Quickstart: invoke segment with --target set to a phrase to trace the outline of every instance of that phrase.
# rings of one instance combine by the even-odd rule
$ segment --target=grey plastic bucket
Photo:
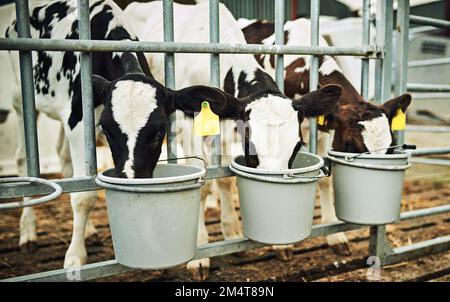
[[[329,151],[328,154],[332,164],[333,183],[335,202],[336,214],[339,219],[347,222],[364,225],[381,225],[394,222],[398,220],[400,216],[401,199],[405,170],[410,167],[409,159],[410,153],[403,151],[399,151],[392,154],[358,154]]]
[[[271,171],[247,167],[243,156],[239,156],[233,159],[229,167],[237,176],[237,182],[244,235],[255,241],[267,244],[288,244],[300,241],[308,237],[311,232],[317,180],[325,175],[320,170],[323,165],[323,159],[311,153],[302,152],[297,155],[290,170]]]
[[[105,188],[105,192],[110,226],[115,255],[118,263],[128,267],[140,269],[159,269],[171,267],[187,262],[194,257],[196,249],[199,213],[200,207],[200,189],[204,182],[206,170],[202,167],[180,164],[158,164],[154,171],[154,178],[138,179],[128,179],[112,177],[111,169],[97,175],[96,183]]]

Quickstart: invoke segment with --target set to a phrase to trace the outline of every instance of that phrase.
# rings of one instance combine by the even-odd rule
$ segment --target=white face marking
[[[319,69],[319,72],[323,75],[328,75],[332,73],[334,71],[339,71],[341,74],[342,72],[341,70],[334,59],[330,56],[324,56],[324,59]]]
[[[134,172],[132,168],[134,157],[134,149],[139,132],[146,124],[151,113],[157,108],[156,99],[156,89],[153,87],[147,84],[130,80],[117,82],[112,93],[112,97],[111,102],[112,106],[113,118],[118,124],[122,132],[127,135],[128,139],[127,143],[128,149],[128,158],[125,163],[123,171],[129,179],[134,177]]]
[[[375,150],[389,147],[392,143],[392,139],[388,119],[384,113],[379,117],[375,118],[371,120],[362,121],[358,123],[364,126],[364,130],[362,131],[362,135],[366,148],[371,152]],[[373,152],[375,154],[382,154],[386,153],[386,150],[381,150]]]
[[[251,135],[250,140],[255,146],[259,161],[258,168],[270,170],[276,170],[287,169],[289,160],[293,152],[295,146],[299,140],[299,125],[297,113],[292,106],[292,101],[289,99],[271,95],[254,101],[246,107],[246,111],[251,110],[249,118],[249,123],[251,130]]]

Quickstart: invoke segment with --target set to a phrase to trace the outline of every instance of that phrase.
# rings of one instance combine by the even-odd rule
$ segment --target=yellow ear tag
[[[318,117],[317,120],[317,124],[321,126],[323,126],[327,124],[327,120],[326,120],[324,115],[322,115]]]
[[[399,108],[396,113],[396,114],[392,120],[391,127],[391,129],[392,131],[405,130],[406,126],[406,116],[404,112]]]
[[[218,115],[211,111],[209,103],[205,100],[201,105],[201,110],[199,114],[194,118],[194,132],[196,136],[203,136],[216,135],[220,134],[220,123]]]

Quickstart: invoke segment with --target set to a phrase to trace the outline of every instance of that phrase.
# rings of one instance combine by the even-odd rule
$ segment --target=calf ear
[[[400,109],[405,113],[407,109],[411,102],[411,95],[409,94],[405,94],[390,100],[386,102],[382,105],[382,108],[386,113],[389,119],[390,119],[395,116],[398,109]]]
[[[338,85],[325,85],[319,89],[311,92],[305,95],[299,99],[293,100],[293,106],[295,110],[299,111],[299,116],[306,117],[316,117],[321,115],[325,115],[331,113],[334,109],[342,93],[342,87]]]
[[[111,82],[98,75],[94,74],[92,76],[92,81],[94,102],[97,104],[104,104],[106,100],[107,94],[108,93],[110,88]]]
[[[222,118],[239,118],[244,111],[245,104],[230,94],[216,88],[199,85],[185,88],[174,92],[174,108],[182,111],[190,116],[194,116],[194,113],[200,111],[202,102],[207,101],[209,102],[211,110]]]

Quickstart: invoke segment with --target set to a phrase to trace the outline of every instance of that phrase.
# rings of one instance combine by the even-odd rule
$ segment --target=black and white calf
[[[69,142],[72,161],[74,177],[85,175],[84,166],[84,157],[82,115],[82,106],[80,82],[80,71],[79,54],[74,52],[49,52],[39,51],[33,53],[34,82],[36,109],[52,118],[56,119],[62,122],[65,134]],[[31,34],[33,38],[78,39],[77,7],[75,1],[54,1],[47,4],[36,2],[30,2],[30,14]],[[72,239],[66,255],[65,266],[81,264],[86,262],[87,256],[84,241],[85,236],[95,233],[95,229],[92,224],[86,225],[88,214],[98,196],[96,192],[71,193],[71,202],[73,210],[74,220]],[[119,7],[111,0],[104,1],[92,1],[90,5],[91,31],[92,39],[105,40],[132,40],[136,37],[130,32]],[[121,53],[93,53],[93,72],[111,80],[125,74]],[[20,246],[33,250],[36,245],[37,238],[35,229],[36,220],[33,208],[24,208],[21,218]],[[17,115],[19,130],[23,125],[23,115],[19,90],[20,82],[17,52],[10,52],[10,56],[13,66],[17,90],[13,102]],[[25,175],[26,169],[24,142],[23,137],[18,144],[17,161],[20,175]],[[4,35],[8,38],[17,37],[16,26],[16,21],[12,20]],[[97,122],[103,100],[95,98],[95,110]],[[145,60],[140,55],[145,71],[149,73]]]
[[[160,154],[162,141],[165,134],[168,115],[177,109],[184,110],[184,102],[190,113],[192,104],[208,98],[212,104],[227,104],[227,97],[220,90],[202,86],[190,87],[180,91],[174,91],[166,88],[152,78],[143,54],[125,53],[93,53],[93,81],[96,124],[100,123],[107,138],[112,152],[115,168],[115,175],[119,177],[151,177],[152,173]],[[41,51],[33,53],[34,71],[34,81],[37,110],[61,122],[69,144],[73,167],[73,177],[84,176],[84,140],[83,133],[79,54],[72,52],[48,52]],[[32,38],[78,39],[77,11],[75,1],[56,1],[46,5],[32,5],[30,9],[30,21],[32,28]],[[86,235],[96,231],[92,225],[86,228],[89,213],[97,197],[97,192],[79,192],[70,194],[74,218],[72,238],[64,262],[65,267],[77,266],[88,261],[84,240]],[[125,17],[119,7],[110,0],[100,0],[90,2],[92,39],[99,40],[134,40],[135,36],[131,33]],[[32,208],[25,208],[22,213],[20,243],[24,247],[32,247],[36,245],[35,215]],[[26,167],[23,139],[19,147],[17,161],[21,175],[25,175]],[[18,88],[14,101],[14,107],[18,114],[19,130],[22,125],[23,117],[20,94]],[[17,88],[20,84],[17,53],[11,51],[10,56],[14,66]],[[14,20],[6,31],[6,37],[17,37]]]
[[[241,132],[243,147],[248,165],[261,168],[275,170],[288,168],[290,160],[300,147],[300,125],[304,118],[327,114],[333,110],[341,94],[341,87],[334,85],[326,86],[321,89],[294,100],[285,96],[277,87],[272,77],[261,68],[253,56],[248,54],[220,54],[220,78],[221,88],[229,94],[227,106],[219,107],[213,104],[212,110],[224,118],[237,119],[245,123],[246,127],[237,127]],[[202,3],[197,5],[184,5],[174,4],[174,38],[176,42],[209,42],[208,3]],[[158,1],[147,3],[132,3],[124,10],[140,40],[153,41],[163,41],[163,22],[162,3]],[[180,88],[192,85],[210,83],[209,54],[192,54],[176,53],[175,57],[176,79],[176,87]],[[239,220],[232,201],[231,190],[232,181],[228,178],[221,178],[217,180],[221,202],[221,225],[225,239],[234,239],[242,236]],[[236,20],[224,5],[220,5],[219,15],[220,23],[220,42],[233,44],[238,43],[245,44],[245,38]],[[146,54],[147,61],[156,79],[164,82],[164,54]],[[188,263],[188,268],[196,279],[204,279],[208,276],[209,258]],[[198,245],[209,242],[204,218],[205,198],[210,191],[206,185],[202,192],[202,202],[199,226]],[[183,126],[183,147],[186,155],[190,154],[189,146],[192,139],[192,131]],[[200,110],[199,104],[193,104],[192,112]],[[203,150],[203,157],[209,158],[208,150]],[[231,138],[225,135],[222,139],[224,144]]]

